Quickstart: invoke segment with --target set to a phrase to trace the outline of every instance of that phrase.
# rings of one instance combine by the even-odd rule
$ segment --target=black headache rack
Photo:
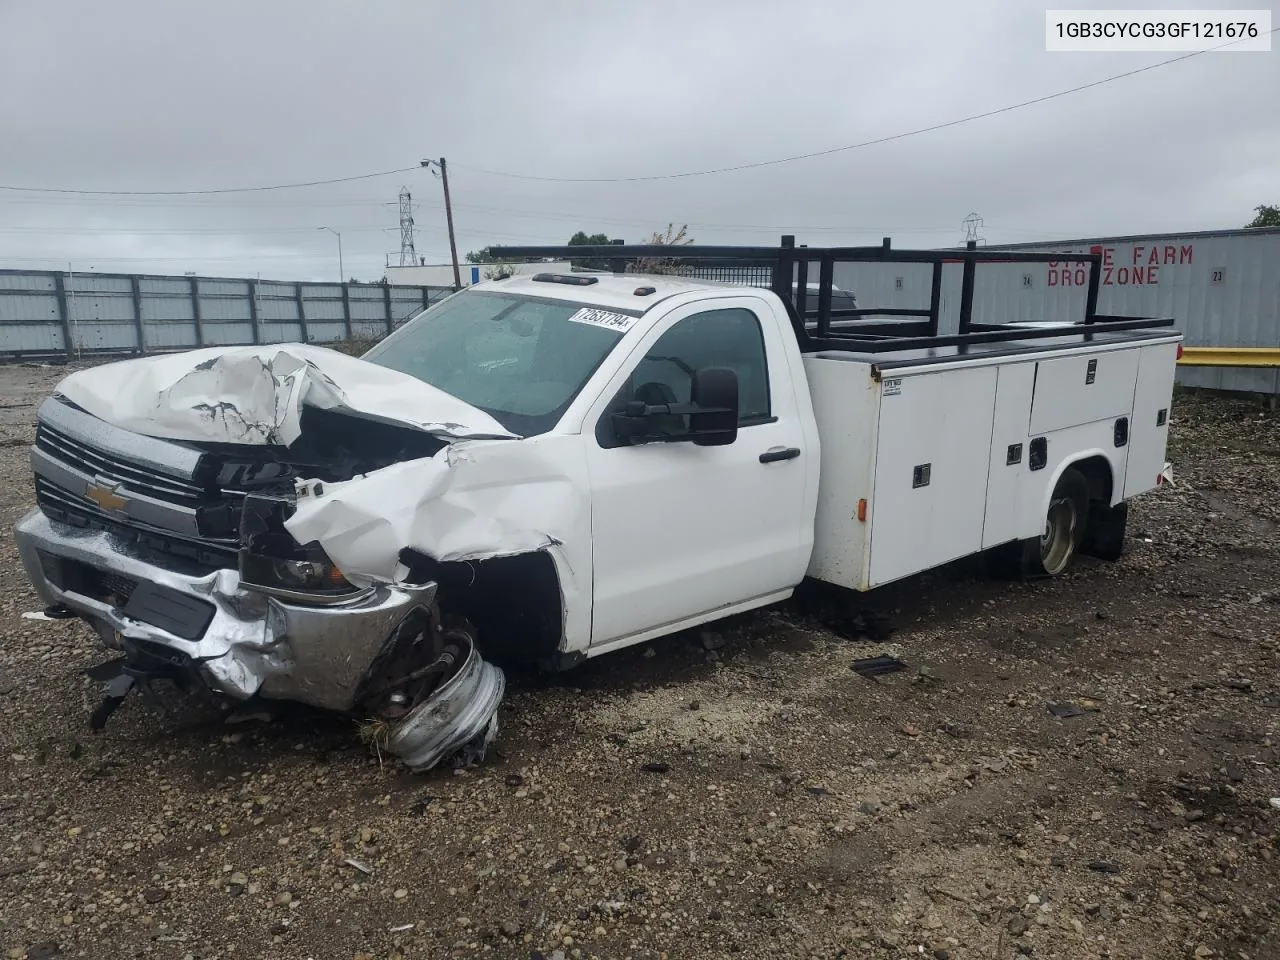
[[[971,240],[963,250],[917,250],[892,248],[889,237],[876,247],[819,248],[796,245],[794,236],[786,235],[778,247],[629,245],[618,242],[609,245],[492,247],[491,252],[497,259],[607,259],[614,274],[633,272],[629,268],[644,260],[695,268],[703,278],[726,279],[768,271],[768,287],[785,303],[803,352],[831,349],[879,352],[953,346],[962,350],[969,345],[1078,336],[1090,341],[1095,334],[1173,327],[1174,319],[1103,315],[1097,312],[1102,254],[1041,253],[979,250]],[[1038,327],[975,323],[972,318],[976,268],[979,264],[1077,262],[1090,264],[1084,318],[1075,324]],[[915,263],[932,265],[931,298],[927,309],[879,308],[833,309],[834,266],[838,263]],[[958,331],[953,334],[939,334],[944,268],[949,263],[963,266]],[[817,309],[809,309],[809,278],[817,264]],[[868,322],[867,318],[885,318],[885,322]]]

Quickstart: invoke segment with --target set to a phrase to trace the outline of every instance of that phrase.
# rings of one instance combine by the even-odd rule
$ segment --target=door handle
[[[769,463],[788,460],[796,458],[800,456],[801,452],[799,448],[774,447],[758,456],[761,463]]]

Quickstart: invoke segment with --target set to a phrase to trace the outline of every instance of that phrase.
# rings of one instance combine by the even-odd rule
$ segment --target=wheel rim
[[[1046,572],[1056,575],[1065,570],[1075,550],[1078,517],[1074,502],[1069,498],[1061,498],[1051,502],[1046,518],[1045,529],[1040,541],[1041,562]]]

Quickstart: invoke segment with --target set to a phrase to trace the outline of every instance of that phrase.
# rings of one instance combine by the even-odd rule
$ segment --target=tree
[[[486,246],[477,251],[469,251],[465,258],[468,263],[489,265],[483,272],[484,279],[489,280],[505,279],[514,275],[516,270],[510,265],[525,262],[519,259],[505,258],[497,258],[492,255],[491,248]]]
[[[605,232],[589,235],[580,230],[569,239],[568,246],[598,246],[609,245],[612,241]],[[580,270],[596,270],[601,271],[610,269],[608,260],[592,258],[585,259],[571,259],[570,263],[573,269]]]
[[[496,280],[505,279],[515,275],[515,269],[511,262],[496,262],[488,267],[483,271],[483,275],[486,280]]]
[[[653,274],[686,275],[690,269],[687,264],[682,264],[673,258],[650,258],[637,260],[628,266],[628,272]],[[694,243],[692,239],[687,237],[687,224],[676,230],[670,222],[665,233],[655,232],[647,242],[648,245],[671,246],[686,246]]]
[[[1246,228],[1269,227],[1280,227],[1280,205],[1258,205],[1255,209],[1257,215],[1254,220],[1245,225]]]

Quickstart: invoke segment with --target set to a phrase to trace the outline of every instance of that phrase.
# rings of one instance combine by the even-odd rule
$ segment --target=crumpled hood
[[[508,439],[515,436],[484,412],[413,377],[323,347],[299,344],[279,344],[248,347],[214,347],[121,361],[72,373],[59,384],[56,392],[98,418],[140,434],[171,440],[258,445],[290,445],[299,437],[301,412],[304,405],[407,426],[447,439]]]

